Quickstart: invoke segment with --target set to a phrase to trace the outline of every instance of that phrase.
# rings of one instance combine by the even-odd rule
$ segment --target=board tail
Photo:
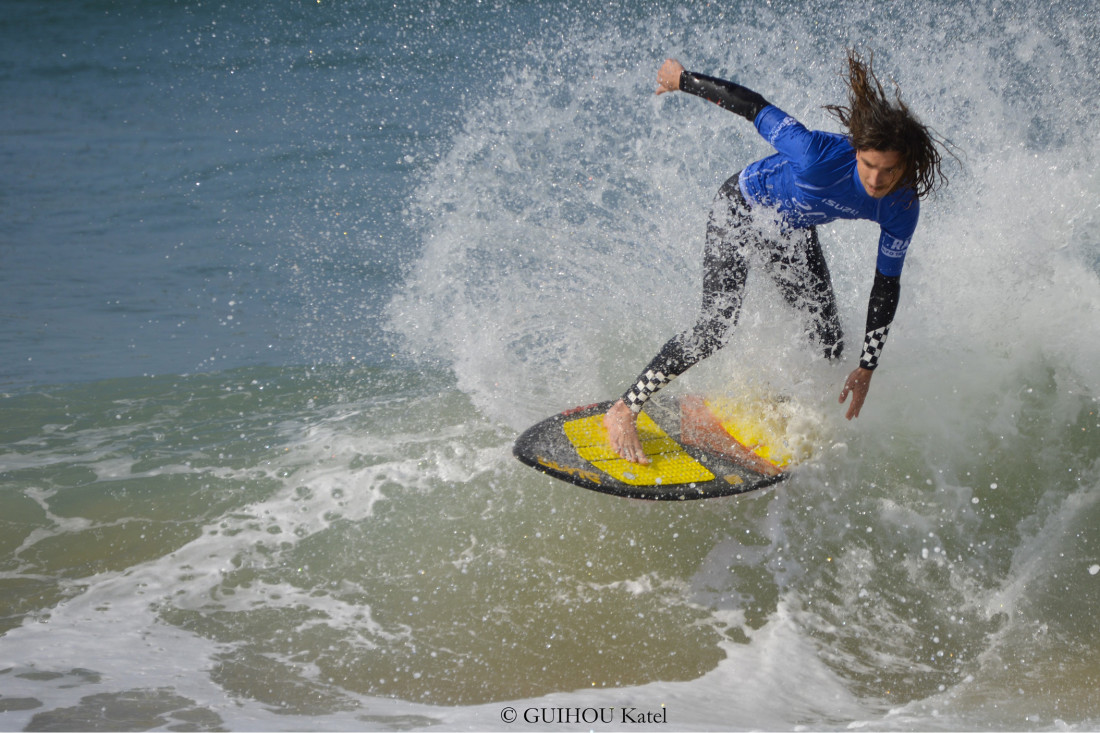
[[[681,443],[719,454],[738,464],[767,476],[777,476],[783,473],[783,468],[758,455],[731,435],[723,426],[721,422],[710,410],[702,397],[692,395],[680,398],[681,414]]]

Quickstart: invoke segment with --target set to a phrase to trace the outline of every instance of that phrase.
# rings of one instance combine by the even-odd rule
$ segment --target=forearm
[[[866,330],[860,362],[862,368],[872,370],[876,368],[885,343],[886,338],[897,309],[900,293],[900,277],[886,276],[876,270],[875,280],[871,293],[867,316]]]
[[[679,81],[680,90],[703,98],[743,117],[753,123],[758,113],[770,104],[760,94],[732,82],[685,70],[681,74]]]

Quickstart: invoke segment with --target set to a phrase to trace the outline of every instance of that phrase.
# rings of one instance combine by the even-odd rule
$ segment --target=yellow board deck
[[[709,498],[749,491],[776,483],[786,477],[788,469],[807,457],[803,446],[793,445],[784,431],[784,414],[767,403],[753,403],[722,398],[710,399],[697,396],[665,397],[660,395],[649,402],[637,422],[640,440],[651,464],[639,465],[620,458],[610,446],[602,418],[612,403],[607,402],[575,408],[543,420],[524,432],[517,440],[513,451],[519,460],[558,479],[601,492],[641,499],[670,500]]]
[[[634,485],[668,485],[711,481],[716,477],[704,466],[689,455],[684,448],[673,440],[644,413],[639,416],[637,427],[644,450],[651,463],[647,465],[639,465],[622,459],[610,447],[606,430],[603,425],[603,413],[567,421],[563,425],[563,430],[581,457],[605,473],[627,484]]]

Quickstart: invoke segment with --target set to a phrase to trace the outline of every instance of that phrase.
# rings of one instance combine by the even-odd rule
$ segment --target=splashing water
[[[160,9],[187,27],[186,48],[217,74],[214,90],[295,142],[231,146],[241,165],[198,163],[208,185],[186,200],[200,212],[210,196],[224,212],[259,209],[257,191],[276,198],[274,235],[250,245],[249,257],[271,253],[286,294],[274,298],[299,351],[330,367],[279,363],[206,374],[116,379],[5,394],[1,429],[0,718],[5,727],[256,729],[511,729],[504,708],[663,708],[675,729],[871,727],[877,729],[1094,728],[1100,720],[1097,608],[1100,603],[1100,349],[1096,106],[1099,22],[1092,6],[1022,2],[961,5],[773,1],[769,3],[503,3],[398,9],[373,3],[215,16],[198,7]],[[783,391],[807,409],[821,453],[780,486],[756,495],[659,507],[580,491],[519,466],[509,454],[517,430],[556,410],[617,395],[664,340],[695,318],[706,212],[721,181],[769,149],[743,120],[685,95],[653,96],[654,74],[663,57],[746,84],[810,126],[835,129],[820,105],[843,100],[842,61],[850,44],[873,50],[880,74],[896,79],[908,104],[954,146],[950,187],[927,204],[903,274],[901,306],[862,417],[848,424],[835,400],[847,368],[819,363],[778,294],[754,278],[732,343],[669,389],[733,393],[751,384]],[[873,272],[874,226],[843,221],[820,230],[848,334],[860,333]],[[383,160],[369,182],[352,182],[366,144]],[[235,348],[269,344],[237,318]],[[181,54],[170,22],[157,26],[166,53]],[[241,38],[224,69],[208,51]],[[349,99],[357,84],[368,84],[377,107]],[[264,92],[244,93],[250,72],[267,82]],[[355,208],[359,195],[385,215]],[[164,88],[185,81],[165,70]]]

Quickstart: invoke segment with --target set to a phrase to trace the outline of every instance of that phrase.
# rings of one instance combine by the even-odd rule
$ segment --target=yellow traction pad
[[[760,400],[753,402],[741,402],[725,398],[705,400],[705,407],[718,421],[729,436],[760,458],[781,469],[791,464],[794,458],[792,450],[787,446],[783,436],[784,425],[778,423],[774,404]]]
[[[715,479],[715,475],[692,457],[645,414],[641,413],[636,424],[645,454],[652,462],[648,465],[640,465],[622,459],[610,447],[607,430],[603,425],[603,414],[567,421],[563,425],[564,432],[581,457],[602,471],[625,484],[637,486],[670,485],[707,482]]]

